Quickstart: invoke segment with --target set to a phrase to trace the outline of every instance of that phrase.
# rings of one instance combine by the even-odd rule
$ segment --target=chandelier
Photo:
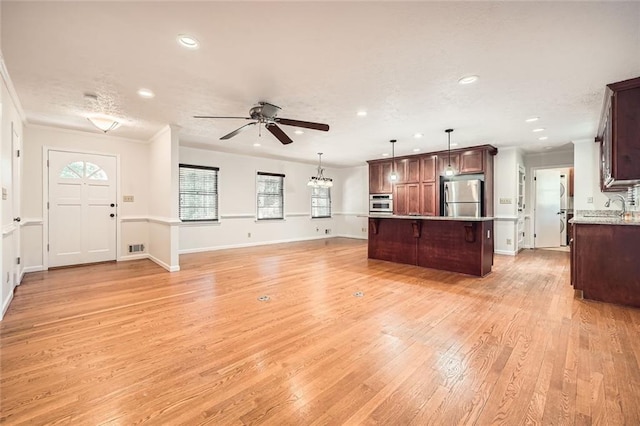
[[[317,170],[317,175],[310,178],[307,185],[311,187],[324,187],[328,188],[333,186],[333,182],[331,178],[326,178],[323,174],[324,170],[321,166],[321,157],[324,153],[318,153],[319,157],[319,164]]]

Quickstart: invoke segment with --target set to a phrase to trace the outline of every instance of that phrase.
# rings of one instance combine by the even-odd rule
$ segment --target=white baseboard
[[[148,253],[148,258],[152,261],[165,269],[170,272],[176,272],[180,270],[180,269],[179,265],[177,265],[171,266],[153,256],[149,254]]]
[[[495,255],[496,254],[504,255],[515,256],[517,253],[515,251],[501,250],[494,250]]]
[[[139,253],[141,254],[126,255],[122,256],[117,260],[120,261],[127,261],[145,259],[149,259],[149,255],[146,253]]]
[[[341,234],[340,235],[336,235],[336,237],[340,237],[347,238],[355,239],[368,240],[368,236],[366,235],[363,236],[359,235]]]
[[[9,294],[9,296],[7,299],[3,304],[2,311],[0,314],[0,321],[2,320],[13,298],[13,292],[12,290]]]
[[[303,238],[299,238],[278,240],[274,240],[257,242],[226,245],[196,248],[179,250],[179,254],[186,254],[202,252],[222,250],[228,249],[241,248],[284,243],[305,241],[322,239],[333,238],[337,236],[343,236],[341,235],[322,235],[322,236]]]
[[[23,276],[27,273],[44,271],[47,269],[42,265],[38,265],[36,266],[30,266],[23,268],[22,275]],[[21,283],[22,279],[22,277],[20,280]]]

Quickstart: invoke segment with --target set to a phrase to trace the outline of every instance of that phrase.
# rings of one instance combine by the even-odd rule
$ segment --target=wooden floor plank
[[[526,249],[517,256],[496,256],[492,274],[482,278],[367,259],[365,241],[335,238],[323,240],[181,255],[181,271],[170,274],[148,260],[91,265],[27,274],[0,326],[0,421],[9,424],[126,424],[148,422],[155,424],[472,424],[640,424],[640,310],[579,299],[569,285],[569,253]],[[271,297],[266,303],[257,300],[262,294]]]

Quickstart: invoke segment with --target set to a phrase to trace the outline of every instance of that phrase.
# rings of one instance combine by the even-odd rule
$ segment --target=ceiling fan
[[[194,118],[222,118],[226,119],[230,118],[234,119],[255,120],[219,138],[225,140],[232,138],[250,126],[257,124],[263,124],[267,130],[271,133],[283,144],[289,144],[293,142],[278,125],[279,124],[323,131],[329,131],[329,125],[320,123],[295,120],[277,117],[277,115],[281,108],[270,103],[261,101],[255,106],[250,109],[249,117],[233,117],[211,116],[194,116]]]

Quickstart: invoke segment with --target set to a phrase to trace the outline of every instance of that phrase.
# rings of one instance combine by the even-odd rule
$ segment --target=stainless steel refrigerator
[[[453,217],[481,217],[482,211],[482,181],[479,179],[473,179],[469,180],[444,181],[443,185],[443,215]]]

